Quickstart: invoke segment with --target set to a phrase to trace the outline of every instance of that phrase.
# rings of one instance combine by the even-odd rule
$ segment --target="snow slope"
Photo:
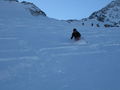
[[[0,12],[3,12],[0,15],[0,90],[120,90],[120,60],[120,32],[119,28],[89,27],[79,26],[76,24],[68,23],[64,21],[60,21],[43,16],[34,17],[29,14],[26,10],[20,8],[19,5],[15,4],[17,6],[11,5],[14,3],[10,3],[6,6],[2,3],[0,6]],[[74,26],[81,32],[83,39],[77,42],[73,40],[70,40],[71,33]],[[11,9],[7,7],[10,5],[13,7],[17,7]],[[10,12],[4,12],[4,10],[9,10]],[[17,12],[13,14],[11,13],[13,11]],[[17,14],[19,9],[20,14]],[[23,17],[18,17],[20,15]]]

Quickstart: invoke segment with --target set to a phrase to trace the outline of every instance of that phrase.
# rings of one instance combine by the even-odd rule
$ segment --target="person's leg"
[[[79,38],[81,37],[76,37],[75,39],[76,41],[81,39]]]

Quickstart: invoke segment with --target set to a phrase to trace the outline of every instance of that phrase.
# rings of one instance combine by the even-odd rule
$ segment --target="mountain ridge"
[[[120,0],[117,0],[113,1],[103,8],[102,9],[95,12],[91,14],[88,18],[88,19],[92,20],[90,19],[94,19],[100,22],[107,23],[111,26],[120,26]]]
[[[92,13],[88,18],[84,18],[80,20],[70,20],[72,19],[66,21],[70,23],[72,22],[72,23],[76,22],[81,25],[83,26],[84,23],[84,26],[99,26],[97,25],[104,27],[119,27],[120,25],[120,0],[115,0],[111,2],[107,5],[101,9]]]
[[[17,0],[1,0],[0,2],[2,7],[3,6],[5,10],[5,7],[7,11],[7,8],[11,9],[9,8],[16,6],[14,5],[18,6],[19,5],[19,8],[16,8],[17,9],[22,8],[20,9],[24,8],[25,12],[25,14],[28,10],[29,12],[32,16],[37,16],[42,15],[43,16],[47,16],[45,12],[44,12],[40,9],[34,4],[30,2],[24,1],[20,2]],[[17,12],[8,12],[8,14],[9,16],[9,13],[16,13],[20,10],[17,10]],[[12,8],[13,9],[15,10],[15,8]],[[4,5],[5,6],[2,5],[3,3]],[[3,11],[2,8],[1,11]],[[4,14],[5,12],[6,11],[3,12]],[[16,5],[17,3],[18,5]],[[7,12],[6,12],[6,13],[7,13]]]

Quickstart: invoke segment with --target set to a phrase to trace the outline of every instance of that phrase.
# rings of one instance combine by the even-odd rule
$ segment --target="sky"
[[[48,17],[49,17],[62,20],[73,19],[79,19],[77,20],[88,17],[95,11],[99,10],[104,7],[112,1],[114,0],[25,0],[23,1],[28,1],[33,3],[46,13]],[[18,1],[22,1],[24,0],[20,0]]]

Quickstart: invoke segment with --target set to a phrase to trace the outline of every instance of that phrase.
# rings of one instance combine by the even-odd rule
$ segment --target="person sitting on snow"
[[[80,40],[81,36],[81,34],[76,30],[78,29],[74,28],[73,31],[71,38],[72,40],[74,36],[75,41],[76,40]]]

